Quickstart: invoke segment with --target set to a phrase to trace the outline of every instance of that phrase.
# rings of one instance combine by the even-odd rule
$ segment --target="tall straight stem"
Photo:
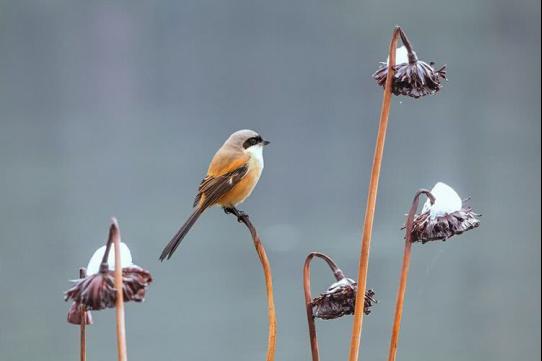
[[[113,238],[115,253],[115,266],[114,277],[116,293],[116,323],[117,341],[118,361],[127,361],[126,335],[125,326],[125,317],[124,308],[123,291],[122,268],[121,262],[120,237],[120,232],[117,221],[114,217],[110,229],[110,234]]]
[[[81,321],[80,322],[80,361],[86,361],[86,329],[87,313],[86,306],[81,304],[79,307],[80,317]],[[82,278],[86,277],[86,269],[81,267],[79,277]]]
[[[86,361],[86,310],[85,306],[81,305],[80,306],[81,321],[80,324],[80,360],[82,361]]]
[[[360,344],[364,311],[364,297],[366,289],[366,285],[372,232],[378,189],[379,179],[382,161],[392,95],[392,82],[395,70],[394,71],[397,43],[400,32],[400,28],[396,27],[393,32],[392,38],[389,47],[389,58],[388,69],[381,108],[378,132],[374,155],[368,194],[361,244],[361,248],[358,271],[358,289],[356,295],[354,317],[349,356],[349,361],[357,361],[359,356],[359,348]]]
[[[396,299],[395,312],[388,357],[388,361],[394,361],[396,357],[399,335],[406,289],[411,256],[413,222],[419,203],[419,197],[423,194],[427,195],[432,205],[435,201],[434,197],[428,190],[422,189],[416,193],[407,217],[406,226],[405,244],[401,269],[399,286]]]

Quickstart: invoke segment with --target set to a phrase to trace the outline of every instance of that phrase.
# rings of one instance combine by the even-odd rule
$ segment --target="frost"
[[[87,276],[95,274],[99,272],[100,265],[105,252],[106,246],[102,246],[94,253],[89,262],[87,268]],[[121,264],[122,268],[133,266],[131,253],[127,245],[121,242],[120,244],[121,258]],[[115,252],[114,245],[112,245],[109,253],[107,262],[109,266],[109,270],[113,271],[115,268]]]
[[[446,184],[439,181],[433,188],[431,192],[435,198],[435,202],[432,206],[429,200],[426,201],[422,209],[422,213],[429,211],[431,219],[435,219],[436,217],[440,217],[461,210],[462,206],[462,201],[460,197],[455,190]]]

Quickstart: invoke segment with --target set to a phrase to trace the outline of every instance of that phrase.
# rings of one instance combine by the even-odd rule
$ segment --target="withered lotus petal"
[[[411,238],[412,242],[416,242],[420,241],[424,243],[437,240],[446,240],[455,235],[459,235],[480,225],[479,216],[470,208],[462,208],[461,210],[432,219],[427,211],[414,217]]]
[[[350,285],[344,285],[334,288],[332,292],[326,292],[317,297],[312,300],[313,317],[328,320],[337,318],[354,313],[355,303],[355,297],[357,290],[357,284],[354,283]],[[370,314],[372,305],[377,302],[374,298],[375,292],[370,289],[365,293],[364,314]]]
[[[73,302],[68,312],[67,319],[68,323],[74,324],[76,325],[80,325],[82,320],[81,313],[81,305],[75,302]],[[90,326],[93,322],[92,317],[90,311],[85,311],[85,324]]]
[[[76,284],[65,293],[66,300],[71,299],[78,303],[84,304],[90,310],[98,310],[115,307],[116,299],[116,289],[114,283],[114,271],[108,271],[91,275],[76,282]],[[123,269],[123,294],[124,302],[134,301],[139,302],[143,301],[146,289],[152,281],[152,277],[149,272],[141,268],[135,266],[133,267],[127,267]]]

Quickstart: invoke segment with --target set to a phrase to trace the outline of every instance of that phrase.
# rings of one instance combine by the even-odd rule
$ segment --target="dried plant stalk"
[[[116,321],[117,341],[118,361],[127,361],[126,333],[125,328],[125,318],[123,294],[123,280],[122,275],[121,254],[120,245],[121,241],[120,236],[120,232],[117,220],[113,217],[109,235],[114,242],[115,252],[115,266],[114,277],[116,293]]]
[[[270,264],[264,247],[261,241],[256,229],[249,219],[248,215],[232,207],[231,209],[228,209],[227,213],[232,213],[237,217],[238,221],[243,223],[248,229],[250,233],[263,270],[265,280],[267,303],[268,325],[268,337],[266,357],[266,361],[274,361],[275,357],[276,341],[276,315],[273,290],[272,275]]]
[[[311,347],[312,361],[319,361],[319,351],[316,330],[314,319],[312,299],[310,288],[310,265],[313,258],[316,257],[323,259],[332,270],[337,281],[339,281],[345,277],[342,271],[340,270],[332,259],[326,255],[318,252],[311,252],[306,258],[304,265],[303,275],[303,279],[305,302],[306,312],[308,324],[310,341]]]
[[[364,298],[366,290],[367,273],[368,267],[373,223],[374,219],[380,172],[382,161],[392,95],[392,82],[395,70],[394,71],[397,44],[400,33],[400,28],[396,27],[393,32],[389,48],[389,57],[388,72],[386,80],[380,114],[379,127],[372,168],[367,201],[361,244],[361,248],[358,272],[358,290],[356,297],[353,326],[351,340],[349,355],[349,361],[358,361],[364,311]]]
[[[434,203],[435,199],[429,190],[422,189],[417,192],[414,198],[407,217],[406,226],[406,231],[404,251],[400,276],[400,283],[396,299],[395,312],[389,351],[388,361],[394,361],[396,356],[399,334],[406,288],[411,256],[413,222],[419,203],[420,196],[424,194],[430,199],[431,203]]]
[[[79,307],[80,316],[81,320],[80,325],[80,360],[82,361],[86,361],[86,324],[87,316],[86,311],[86,306],[85,306],[81,304]],[[80,271],[79,277],[82,278],[86,277],[86,272],[85,268],[81,268]]]

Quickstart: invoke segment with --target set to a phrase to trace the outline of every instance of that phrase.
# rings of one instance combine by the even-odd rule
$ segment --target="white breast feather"
[[[263,152],[263,146],[261,145],[254,145],[256,146],[252,146],[245,150],[250,154],[252,162],[253,161],[257,163],[255,164],[261,169],[263,169],[264,165]]]

